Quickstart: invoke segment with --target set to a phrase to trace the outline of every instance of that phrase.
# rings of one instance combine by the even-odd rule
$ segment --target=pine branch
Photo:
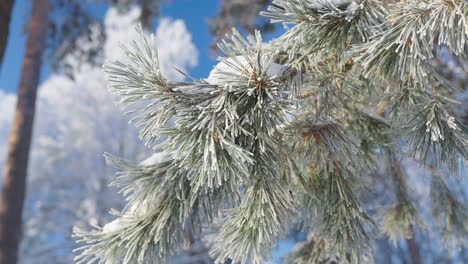
[[[468,12],[466,1],[438,0],[434,1],[402,1],[394,8],[395,12],[389,15],[389,23],[392,27],[388,30],[373,37],[373,40],[360,46],[355,53],[359,54],[356,60],[363,63],[366,77],[383,74],[387,79],[395,79],[404,81],[409,80],[416,82],[422,82],[430,72],[430,60],[433,59],[442,46],[446,46],[456,55],[462,55],[467,48],[468,26],[467,22]]]
[[[432,175],[431,188],[431,200],[433,204],[432,212],[437,224],[440,228],[444,239],[449,242],[452,241],[459,245],[465,245],[468,234],[468,208],[454,196],[445,183],[440,174],[437,173]]]
[[[112,81],[111,90],[129,104],[143,128],[141,135],[154,141],[156,135],[166,135],[168,139],[160,145],[171,157],[170,161],[148,167],[135,166],[121,160],[110,158],[109,162],[122,169],[115,183],[127,197],[128,205],[116,221],[118,232],[107,233],[105,228],[87,233],[77,229],[76,236],[89,244],[79,249],[83,252],[77,259],[84,262],[97,258],[104,262],[113,260],[127,262],[148,260],[155,256],[163,260],[183,243],[183,224],[188,218],[196,230],[200,230],[202,224],[210,222],[220,209],[235,205],[239,190],[245,182],[246,190],[252,189],[252,199],[260,199],[251,206],[252,212],[261,213],[264,209],[254,207],[265,203],[265,197],[256,192],[263,190],[271,202],[284,203],[283,212],[272,211],[269,216],[286,214],[292,210],[290,193],[284,189],[285,185],[269,183],[277,181],[279,171],[283,171],[283,155],[278,157],[281,143],[273,139],[274,132],[286,121],[285,114],[292,105],[289,100],[292,85],[284,79],[282,73],[271,75],[268,70],[273,63],[275,53],[263,54],[260,34],[246,42],[236,31],[230,41],[225,41],[220,47],[228,57],[219,59],[230,69],[217,71],[215,85],[204,81],[190,83],[166,81],[159,71],[156,51],[143,36],[141,43],[133,42],[132,49],[126,49],[128,64],[117,61],[106,67]],[[273,222],[257,221],[258,232],[254,232],[251,238],[257,241],[268,233],[267,241],[272,241],[283,226],[271,229]],[[136,215],[135,209],[145,204],[149,206],[147,215]],[[178,117],[174,128],[161,127],[173,116]],[[246,256],[254,260],[260,260],[259,250]],[[242,236],[242,230],[236,228],[230,232],[234,236]],[[130,250],[118,253],[116,249],[123,245]],[[168,237],[173,233],[178,238],[171,244]],[[249,206],[242,205],[233,211],[241,212]],[[276,220],[276,224],[285,225],[287,221]],[[265,171],[270,162],[276,165]],[[262,219],[266,216],[252,215]],[[230,230],[227,223],[225,230]]]
[[[280,22],[295,25],[279,38],[275,42],[279,49],[286,51],[288,54],[288,63],[301,71],[312,69],[317,67],[317,63],[328,56],[334,57],[334,59],[343,62],[347,60],[345,53],[351,45],[365,42],[372,36],[382,30],[385,22],[386,11],[379,1],[369,0],[365,0],[358,3],[351,1],[343,1],[342,5],[336,6],[330,1],[320,1],[312,2],[304,0],[275,0],[266,13],[262,11],[261,15],[271,18],[273,23]]]
[[[458,123],[449,112],[446,105],[449,102],[444,97],[436,96],[429,102],[425,101],[413,107],[411,115],[405,118],[408,122],[402,125],[401,133],[408,138],[409,148],[409,155],[418,160],[424,165],[429,164],[437,168],[445,165],[451,172],[456,174],[461,172],[463,165],[468,159],[468,138],[462,129],[462,124]]]
[[[436,73],[431,63],[443,47],[462,60],[466,60],[468,7],[465,0],[406,1],[397,4],[388,17],[380,0],[342,1],[275,0],[264,16],[292,27],[282,36],[266,45],[259,33],[244,39],[236,30],[218,45],[224,55],[208,79],[177,82],[167,80],[160,71],[156,47],[143,36],[125,49],[127,59],[106,64],[111,91],[119,96],[140,129],[140,137],[151,144],[164,135],[164,141],[157,146],[167,152],[167,159],[151,165],[135,165],[130,162],[108,156],[108,162],[119,169],[114,185],[120,188],[128,203],[114,222],[90,232],[75,229],[75,234],[84,244],[77,259],[81,262],[127,263],[163,261],[185,242],[185,227],[188,222],[197,234],[224,210],[223,223],[215,237],[211,252],[218,262],[230,260],[236,263],[261,263],[270,258],[270,250],[277,240],[296,220],[311,228],[318,245],[316,254],[300,254],[293,260],[299,263],[310,261],[330,261],[360,263],[371,259],[371,231],[374,226],[373,220],[359,200],[359,190],[378,165],[378,158],[386,153],[401,150],[424,165],[433,167],[436,172],[446,167],[453,172],[459,172],[468,155],[468,139],[463,125],[455,120],[449,109],[456,102],[450,98],[454,91],[449,82]],[[400,169],[392,153],[390,162],[396,182],[398,200],[383,216],[382,230],[393,239],[408,236],[412,226],[420,222],[417,211],[407,195]],[[434,196],[441,204],[434,203],[434,210],[444,215],[444,231],[464,233],[464,210],[440,182],[434,182]],[[304,220],[305,215],[314,217],[309,223]]]

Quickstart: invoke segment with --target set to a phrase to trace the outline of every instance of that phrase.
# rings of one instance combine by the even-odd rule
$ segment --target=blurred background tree
[[[7,161],[4,167],[2,193],[0,204],[0,263],[17,263],[18,246],[20,239],[22,214],[25,194],[30,147],[32,138],[37,90],[42,64],[43,55],[48,51],[51,55],[50,60],[53,69],[70,74],[72,66],[80,66],[82,62],[99,63],[99,52],[103,38],[93,38],[95,43],[83,42],[83,39],[91,40],[91,34],[102,36],[102,31],[97,27],[98,23],[96,19],[88,13],[88,9],[82,7],[87,3],[83,1],[43,0],[38,0],[32,2],[31,14],[27,29],[28,40],[26,44],[21,75],[21,81],[18,87],[17,105],[12,128],[9,138],[9,144]],[[8,32],[9,20],[13,1],[1,1],[1,7],[2,19],[5,18],[0,35],[0,54],[3,55]],[[145,15],[140,17],[145,24],[150,23],[152,16],[156,15],[153,5],[146,1],[142,1]],[[73,54],[75,65],[71,65],[65,58],[69,58],[68,54]],[[75,58],[80,58],[79,62]]]
[[[10,23],[12,10],[13,8],[14,0],[1,0],[0,3],[0,68],[3,60],[3,56],[6,49],[9,31],[9,27]]]
[[[271,0],[220,0],[220,9],[217,15],[209,20],[209,28],[214,37],[212,49],[216,50],[218,49],[217,44],[225,35],[231,33],[233,28],[235,28],[248,34],[253,34],[256,29],[266,33],[275,31],[275,25],[269,22],[266,18],[259,16],[260,11],[265,10],[267,6],[271,3]]]

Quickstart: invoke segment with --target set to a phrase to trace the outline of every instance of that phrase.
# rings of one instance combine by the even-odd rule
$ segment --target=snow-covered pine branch
[[[458,91],[433,68],[431,60],[444,48],[459,59],[466,60],[468,34],[466,24],[468,8],[465,0],[405,1],[388,9],[378,0],[333,1],[329,0],[276,0],[264,15],[289,27],[283,35],[265,45],[259,32],[245,39],[236,31],[218,45],[224,55],[208,79],[179,82],[169,81],[160,73],[156,48],[143,34],[126,49],[127,60],[106,64],[111,90],[118,95],[134,117],[142,138],[151,142],[163,135],[166,140],[157,146],[168,154],[169,159],[137,165],[109,155],[108,162],[119,169],[115,183],[127,198],[128,204],[110,225],[89,232],[77,229],[74,234],[83,245],[77,258],[78,262],[129,263],[158,263],[177,251],[186,240],[187,223],[198,233],[224,210],[224,221],[214,239],[211,252],[217,263],[230,260],[236,263],[261,263],[270,258],[270,249],[281,235],[296,222],[307,222],[305,215],[314,217],[315,226],[308,229],[314,236],[306,246],[318,246],[311,255],[292,257],[301,260],[308,257],[311,262],[332,260],[342,262],[360,263],[371,260],[373,231],[378,225],[362,196],[377,183],[373,178],[382,167],[391,176],[395,202],[384,215],[381,225],[383,231],[392,238],[409,237],[413,227],[419,225],[417,210],[408,194],[408,180],[400,161],[403,157],[411,157],[440,175],[459,172],[467,158],[468,144],[466,130],[450,111]],[[447,224],[450,229],[466,230],[466,225],[457,220],[466,213],[463,207],[453,207],[456,213],[446,212],[454,221]],[[442,202],[452,199],[441,183],[435,181]],[[167,124],[168,120],[175,120],[174,127]],[[435,211],[440,212],[442,207],[436,203]]]

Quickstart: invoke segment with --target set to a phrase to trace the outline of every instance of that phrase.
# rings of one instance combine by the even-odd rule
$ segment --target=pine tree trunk
[[[27,39],[22,67],[21,78],[18,91],[16,110],[9,140],[9,148],[7,160],[4,170],[3,188],[2,189],[0,205],[0,264],[13,264],[17,262],[21,230],[22,211],[26,188],[26,180],[35,109],[36,96],[42,61],[43,53],[45,46],[48,24],[49,4],[49,0],[34,0],[27,29]]]
[[[406,240],[408,247],[408,249],[412,264],[421,264],[421,260],[419,252],[418,246],[413,236],[412,238]],[[414,236],[414,232],[411,228],[411,233],[412,231],[413,235]]]
[[[140,22],[142,23],[143,27],[148,28],[146,27],[151,27],[150,23],[151,19],[150,4],[148,0],[142,0],[141,3],[142,7],[141,8]]]
[[[12,10],[13,8],[14,0],[0,0],[0,67],[2,64],[4,53],[6,49],[8,36],[9,34],[9,28]]]

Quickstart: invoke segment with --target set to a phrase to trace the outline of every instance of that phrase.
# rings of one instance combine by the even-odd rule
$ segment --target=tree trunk
[[[21,78],[18,90],[16,110],[9,140],[9,148],[7,160],[4,171],[3,185],[0,204],[0,264],[13,264],[17,262],[18,252],[18,248],[20,240],[22,217],[22,211],[26,188],[26,181],[29,153],[31,141],[35,109],[36,96],[42,61],[43,52],[45,48],[48,24],[49,4],[49,0],[34,0],[27,29],[27,39],[22,67]]]
[[[413,229],[411,229],[412,235],[412,237],[406,240],[410,257],[412,264],[421,264],[421,258],[419,252],[418,246],[414,238],[414,233]]]
[[[402,170],[401,165],[394,155],[393,153],[389,153],[389,160],[390,164],[393,174],[394,181],[397,189],[396,192],[397,200],[400,197],[407,197],[405,183],[403,178],[403,174]],[[411,234],[411,238],[405,239],[408,247],[408,251],[412,264],[421,264],[421,259],[417,243],[414,238],[414,232],[413,227],[410,227]]]
[[[8,36],[9,34],[9,28],[11,16],[14,0],[0,0],[0,67],[2,64],[4,53],[6,49]]]

